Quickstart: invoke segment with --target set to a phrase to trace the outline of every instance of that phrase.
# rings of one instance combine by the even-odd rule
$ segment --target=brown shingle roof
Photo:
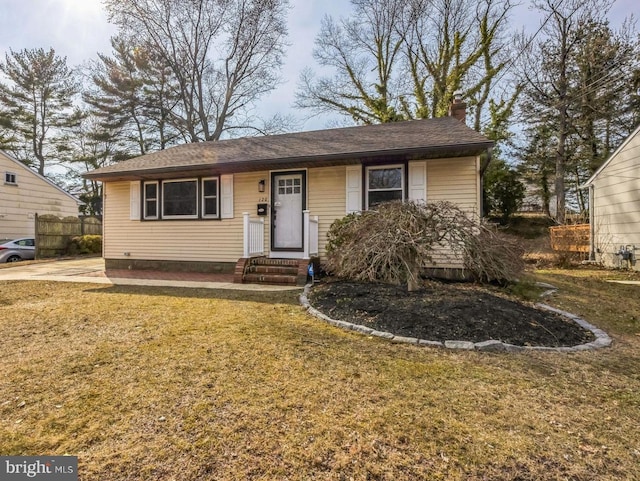
[[[251,137],[218,141],[185,144],[145,155],[89,172],[84,177],[101,180],[120,180],[142,178],[158,178],[179,175],[206,175],[268,169],[336,165],[364,162],[381,162],[476,155],[489,149],[493,144],[487,138],[471,129],[461,122],[450,117],[442,118],[294,133],[260,137]]]

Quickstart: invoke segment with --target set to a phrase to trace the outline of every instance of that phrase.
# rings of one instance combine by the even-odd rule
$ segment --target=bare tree
[[[479,2],[468,0],[352,0],[354,11],[350,18],[335,20],[329,16],[324,19],[322,29],[316,40],[315,58],[321,67],[333,69],[333,76],[317,77],[308,69],[303,73],[297,97],[297,106],[323,112],[332,111],[351,116],[356,123],[379,123],[405,119],[436,117],[446,115],[455,90],[461,90],[474,112],[474,126],[479,132],[485,106],[494,97],[496,105],[509,106],[510,100],[498,99],[494,87],[498,76],[508,64],[508,48],[507,35],[508,17],[513,5],[510,0],[483,0]]]
[[[133,38],[141,45],[147,45],[167,64],[176,80],[176,95],[180,103],[171,112],[171,121],[189,142],[220,139],[223,133],[238,128],[246,128],[248,112],[257,100],[276,86],[284,52],[286,33],[286,12],[289,0],[105,0],[109,18],[119,26],[121,35]]]
[[[416,96],[416,111],[419,117],[447,115],[448,108],[455,91],[462,90],[467,98],[480,95],[475,104],[478,108],[478,115],[474,125],[480,131],[480,112],[490,94],[492,81],[507,63],[507,47],[504,36],[508,20],[508,14],[514,5],[508,0],[484,0],[479,2],[466,0],[412,0],[408,20],[406,41],[409,66],[414,85],[431,94],[427,97]],[[502,58],[497,65],[492,64],[504,48]]]
[[[406,8],[404,0],[351,0],[355,10],[351,17],[336,20],[329,16],[324,17],[313,54],[319,65],[333,69],[335,73],[333,77],[316,78],[310,69],[305,70],[301,77],[301,86],[297,94],[297,106],[309,108],[322,112],[338,112],[350,116],[356,123],[365,124],[390,122],[401,119],[399,97],[401,49],[404,35],[398,28],[402,23]]]

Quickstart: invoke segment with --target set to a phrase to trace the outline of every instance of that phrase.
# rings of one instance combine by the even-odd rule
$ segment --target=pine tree
[[[593,21],[584,22],[574,34],[577,40],[572,60],[575,66],[571,93],[572,101],[571,110],[572,126],[579,143],[577,154],[580,159],[580,166],[586,178],[576,179],[580,184],[593,174],[630,132],[625,126],[625,120],[631,113],[627,107],[629,99],[634,92],[629,88],[633,83],[634,70],[633,66],[639,54],[640,42],[633,39],[631,32],[624,29],[620,32],[614,32],[606,21]]]
[[[518,166],[518,170],[525,183],[533,188],[533,195],[539,199],[544,215],[551,216],[551,199],[553,195],[553,190],[555,170],[555,145],[552,129],[549,125],[541,124],[527,130],[526,134],[527,138],[526,142],[526,146],[520,155],[520,162]]]
[[[101,120],[106,130],[118,130],[130,147],[132,154],[144,154],[151,151],[165,148],[178,140],[179,134],[170,124],[171,109],[178,99],[170,93],[175,90],[175,80],[166,64],[147,46],[140,46],[129,40],[119,37],[115,37],[111,39],[113,56],[98,54],[99,60],[90,67],[91,83],[83,97],[95,117]]]
[[[81,122],[71,130],[68,141],[68,148],[70,152],[70,160],[66,165],[67,169],[66,180],[69,190],[77,192],[79,197],[85,204],[80,208],[85,215],[102,215],[102,182],[86,179],[81,177],[83,173],[106,166],[131,157],[130,145],[122,134],[122,129],[118,127],[110,127],[106,125],[103,119],[89,113],[83,117]]]
[[[584,213],[587,207],[587,197],[580,187],[597,169],[626,136],[635,128],[633,101],[633,75],[637,70],[639,44],[628,23],[620,32],[614,32],[603,18],[610,5],[610,0],[545,0],[535,3],[547,18],[539,30],[545,35],[536,43],[526,42],[529,47],[522,70],[525,86],[521,106],[529,132],[528,139],[529,145],[524,149],[525,169],[531,179],[536,179],[536,167],[539,182],[536,186],[545,203],[549,194],[547,162],[551,150],[555,159],[553,193],[556,197],[556,220],[563,224],[567,205]],[[542,156],[537,160],[532,159],[536,155]]]
[[[35,167],[40,174],[45,175],[45,166],[60,161],[60,148],[65,146],[65,129],[77,124],[81,116],[73,104],[74,98],[78,90],[78,86],[73,74],[66,63],[66,59],[56,55],[54,49],[47,51],[40,49],[26,49],[18,52],[11,50],[0,64],[0,71],[6,76],[6,81],[0,83],[0,110],[1,122],[14,136],[6,141],[4,146],[12,151],[17,158],[29,165]]]

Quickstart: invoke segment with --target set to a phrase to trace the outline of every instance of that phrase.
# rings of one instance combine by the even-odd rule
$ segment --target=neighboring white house
[[[640,263],[637,259],[640,255],[640,125],[619,147],[582,187],[589,188],[590,202],[591,245],[591,259],[598,261],[609,267],[622,267],[640,270]]]
[[[8,239],[35,236],[35,216],[49,214],[55,215],[60,217],[77,216],[80,201],[5,152],[0,151],[0,239]]]

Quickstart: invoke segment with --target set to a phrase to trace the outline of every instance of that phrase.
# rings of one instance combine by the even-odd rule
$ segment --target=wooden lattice
[[[590,249],[590,224],[577,224],[575,225],[570,225],[550,227],[550,238],[552,250],[566,252],[577,252],[588,253]]]

